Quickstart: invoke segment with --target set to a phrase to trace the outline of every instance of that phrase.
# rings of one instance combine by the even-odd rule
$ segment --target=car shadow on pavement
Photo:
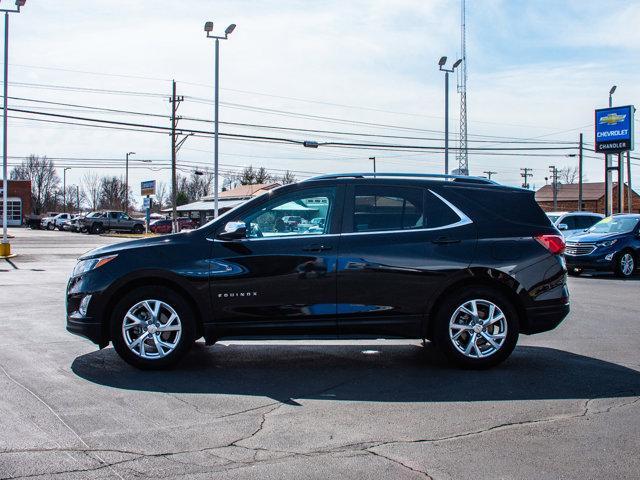
[[[613,363],[549,348],[529,346],[518,346],[508,361],[493,369],[484,371],[468,371],[449,367],[432,345],[294,345],[236,344],[208,347],[199,344],[175,369],[162,371],[140,371],[124,363],[111,347],[80,356],[72,363],[72,370],[80,377],[94,383],[120,389],[177,393],[264,396],[286,403],[295,403],[295,398],[384,402],[424,402],[603,398],[637,396],[640,391],[640,372]]]

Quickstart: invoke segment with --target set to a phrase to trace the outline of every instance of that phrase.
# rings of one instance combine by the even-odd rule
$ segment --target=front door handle
[[[433,239],[431,242],[435,244],[443,245],[450,244],[459,243],[462,241],[459,239],[457,239],[449,237],[443,237],[438,237],[437,239]]]
[[[327,251],[332,250],[332,246],[328,246],[321,244],[313,244],[303,247],[303,251],[312,252],[316,252]]]

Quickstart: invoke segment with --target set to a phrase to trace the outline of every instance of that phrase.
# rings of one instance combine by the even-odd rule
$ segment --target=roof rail
[[[348,173],[326,174],[313,177],[303,180],[304,182],[309,181],[330,179],[349,178],[428,178],[447,180],[450,179],[457,182],[461,182],[497,185],[497,182],[488,179],[484,177],[466,176],[459,175],[437,174],[407,173],[387,173],[383,172],[379,173],[367,172],[359,172],[355,173]]]

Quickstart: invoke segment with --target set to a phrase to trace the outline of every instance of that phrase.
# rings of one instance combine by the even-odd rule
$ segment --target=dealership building
[[[9,180],[7,192],[7,220],[8,226],[20,226],[24,224],[27,218],[31,213],[31,180]],[[4,187],[0,180],[0,212],[3,212],[3,189]]]

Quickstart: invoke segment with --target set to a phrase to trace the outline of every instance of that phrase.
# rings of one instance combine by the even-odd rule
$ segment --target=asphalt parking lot
[[[640,275],[626,282],[609,276],[571,278],[572,313],[556,331],[522,338],[508,362],[490,371],[463,371],[448,367],[432,346],[410,341],[348,342],[280,342],[199,344],[178,368],[164,372],[141,372],[122,362],[111,347],[99,351],[90,342],[67,333],[64,327],[64,288],[77,257],[88,249],[120,239],[70,233],[13,229],[12,249],[20,255],[0,265],[0,479],[25,478],[93,479],[102,478],[222,478],[485,479],[508,478],[565,479],[638,478],[640,459]]]

